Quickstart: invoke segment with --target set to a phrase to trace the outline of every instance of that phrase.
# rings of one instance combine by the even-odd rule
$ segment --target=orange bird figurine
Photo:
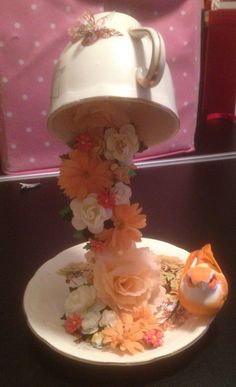
[[[184,267],[180,281],[179,290],[179,300],[182,306],[191,313],[196,314],[210,316],[216,314],[222,307],[228,295],[228,283],[213,255],[210,244],[206,244],[202,249],[192,252],[189,256]]]

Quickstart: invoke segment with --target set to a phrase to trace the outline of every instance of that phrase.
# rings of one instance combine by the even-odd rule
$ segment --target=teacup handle
[[[145,74],[145,70],[141,67],[138,68],[136,74],[136,80],[142,87],[146,88],[150,88],[156,86],[160,81],[162,77],[164,71],[166,59],[165,49],[165,45],[163,40],[160,34],[151,28],[145,27],[138,28],[130,28],[129,33],[132,37],[137,39],[141,39],[146,36],[151,40],[152,46],[152,52],[150,64],[148,69]]]

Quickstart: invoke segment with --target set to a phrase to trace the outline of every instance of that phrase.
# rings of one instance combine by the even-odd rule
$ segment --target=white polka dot
[[[23,93],[22,98],[24,101],[28,100],[28,95],[24,94]]]
[[[183,129],[183,133],[187,133],[187,129]]]
[[[34,41],[34,46],[36,47],[40,47],[41,43],[38,41]]]
[[[21,24],[19,22],[15,22],[14,27],[17,29],[21,28]]]
[[[13,149],[16,149],[17,145],[14,143],[13,143],[9,146]]]
[[[12,118],[13,117],[13,113],[10,111],[9,110],[6,114],[6,115],[8,118]]]
[[[180,16],[185,16],[187,12],[185,11],[187,10],[181,10],[180,14],[182,15]]]
[[[49,141],[45,141],[44,144],[47,148],[48,147],[50,146],[50,142]]]
[[[68,4],[65,8],[66,12],[69,13],[71,12],[71,6],[69,5]]]
[[[31,8],[34,12],[37,8],[37,4],[31,4]]]
[[[174,27],[173,26],[169,26],[169,31],[172,31],[170,32],[174,31]]]
[[[35,163],[35,161],[36,161],[34,157],[30,157],[29,160],[30,163]]]
[[[8,78],[4,76],[2,78],[2,82],[5,83],[9,82],[8,81]]]
[[[38,82],[42,83],[43,81],[44,83],[44,77],[42,76],[38,76],[38,79],[37,77]]]
[[[188,41],[184,41],[183,44],[184,46],[188,46]]]
[[[53,62],[54,66],[55,65],[58,63],[58,59],[54,59]]]
[[[18,59],[18,64],[22,66],[25,64],[23,63],[25,63],[23,59]]]
[[[176,57],[172,57],[171,60],[172,62],[176,62]]]
[[[184,105],[185,107],[188,106],[189,102],[188,104],[188,101],[184,101]]]
[[[45,116],[47,115],[47,112],[48,111],[45,110],[41,111],[41,113],[44,117]]]
[[[0,41],[0,47],[4,47],[4,42],[2,41]]]
[[[185,72],[183,72],[183,76],[186,77],[187,77],[187,73]]]
[[[32,128],[30,127],[28,127],[25,129],[27,133],[31,133],[32,132]]]
[[[55,29],[56,27],[57,26],[53,23],[51,23],[50,26],[51,29]]]

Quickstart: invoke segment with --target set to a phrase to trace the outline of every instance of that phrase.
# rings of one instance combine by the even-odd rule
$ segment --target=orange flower
[[[112,185],[112,173],[110,170],[110,163],[107,161],[103,161],[97,157],[91,157],[86,153],[75,150],[69,153],[69,159],[64,159],[61,166],[60,171],[60,175],[58,183],[59,185],[71,199],[76,198],[81,200],[85,198],[89,193],[97,193],[105,189],[109,189]]]
[[[130,184],[130,178],[135,175],[135,173],[136,165],[120,166],[114,162],[111,166],[112,171],[114,175],[114,176],[117,180],[127,184]]]
[[[118,348],[123,352],[127,352],[131,354],[135,354],[135,353],[143,351],[144,349],[143,345],[139,342],[143,339],[143,333],[140,329],[139,324],[133,321],[133,318],[131,314],[123,313],[121,317],[113,327],[109,327],[105,328],[102,332],[103,336],[103,343],[110,345],[112,349]]]
[[[107,251],[97,255],[97,258],[94,264],[94,285],[96,289],[98,298],[105,304],[109,306],[116,312],[125,311],[132,311],[134,307],[138,307],[153,302],[159,296],[161,291],[160,272],[160,266],[156,261],[156,254],[147,248],[132,248],[125,251],[121,254]],[[139,314],[137,319],[141,318]]]
[[[146,216],[140,213],[142,210],[137,203],[130,205],[126,204],[115,206],[113,210],[113,214],[112,221],[113,219],[114,228],[109,229],[105,229],[101,234],[99,234],[98,238],[107,242],[107,246],[116,251],[122,250],[126,250],[132,247],[133,243],[141,240],[142,233],[138,230],[146,226]]]
[[[158,329],[160,330],[160,327],[157,319],[155,315],[152,313],[150,308],[146,306],[141,306],[137,308],[135,306],[132,312],[134,322],[135,321],[139,321],[140,327],[141,330],[145,332],[149,330],[153,330]]]

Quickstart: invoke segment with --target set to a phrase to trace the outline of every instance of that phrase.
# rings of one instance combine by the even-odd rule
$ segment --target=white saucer
[[[36,336],[54,350],[65,356],[79,361],[101,365],[110,365],[129,366],[148,363],[163,358],[172,356],[182,351],[196,342],[207,330],[213,318],[204,318],[198,317],[190,318],[180,327],[165,332],[164,344],[160,348],[148,350],[134,355],[120,355],[104,350],[97,349],[86,343],[74,343],[74,337],[65,332],[61,318],[64,313],[64,302],[68,293],[68,288],[62,278],[58,273],[59,269],[72,262],[83,261],[84,253],[83,244],[79,244],[60,253],[55,257],[48,261],[39,268],[27,285],[23,301],[24,309],[27,319],[30,328]],[[147,246],[156,253],[162,255],[176,256],[185,261],[189,254],[187,251],[165,242],[147,238],[144,238],[137,246]]]

